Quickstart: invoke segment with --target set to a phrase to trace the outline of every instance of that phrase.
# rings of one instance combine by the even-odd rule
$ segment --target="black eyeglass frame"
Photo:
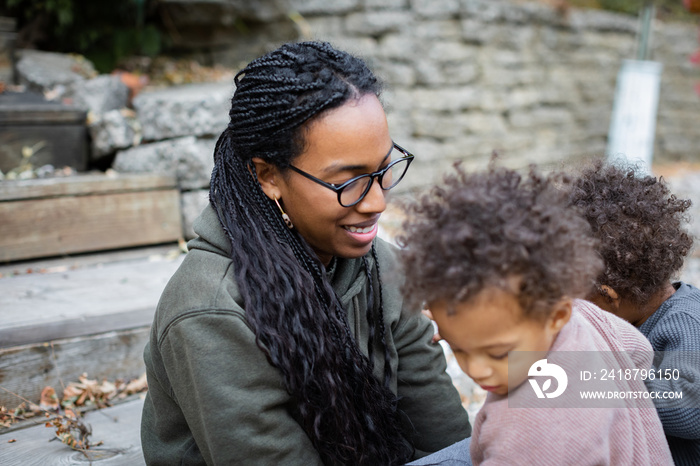
[[[387,167],[375,172],[361,175],[353,178],[339,185],[328,183],[290,164],[288,167],[301,175],[321,185],[336,192],[339,204],[343,207],[351,207],[361,202],[370,190],[375,178],[378,178],[379,185],[382,190],[388,191],[397,185],[403,178],[415,156],[394,142],[392,147],[404,155],[403,157],[391,162]],[[342,192],[346,187],[355,182],[366,177],[370,177],[370,181],[364,191],[354,203],[345,206],[341,201]],[[387,189],[382,186],[382,181],[384,174],[390,170],[396,164],[407,160],[407,165],[401,177]]]

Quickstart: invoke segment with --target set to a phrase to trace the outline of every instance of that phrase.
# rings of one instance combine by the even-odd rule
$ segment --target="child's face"
[[[562,300],[555,308],[546,320],[535,319],[523,316],[523,310],[514,294],[499,288],[490,287],[485,289],[467,301],[451,305],[454,313],[447,315],[450,304],[446,301],[431,302],[430,309],[439,329],[440,336],[449,343],[462,370],[484,389],[499,395],[507,395],[509,388],[515,388],[527,378],[527,372],[531,364],[542,357],[551,347],[559,331],[568,321],[571,311],[571,300]],[[532,352],[532,358],[518,360],[517,368],[511,366],[512,375],[509,386],[508,369],[508,355],[510,351]]]

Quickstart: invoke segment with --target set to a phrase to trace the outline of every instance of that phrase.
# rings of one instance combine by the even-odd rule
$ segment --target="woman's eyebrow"
[[[367,165],[341,165],[337,163],[333,163],[322,170],[323,173],[328,174],[337,173],[335,172],[352,171],[367,170]],[[381,161],[380,166],[390,157],[393,150],[393,142],[392,146],[388,152]]]

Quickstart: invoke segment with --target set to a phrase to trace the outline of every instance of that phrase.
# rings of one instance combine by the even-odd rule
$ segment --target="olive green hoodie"
[[[254,334],[247,322],[234,275],[229,242],[213,209],[209,205],[195,223],[195,232],[200,236],[190,242],[187,256],[164,290],[157,308],[149,341],[144,352],[149,388],[143,411],[141,430],[143,452],[148,464],[302,465],[307,466],[322,464],[318,454],[295,417],[296,410],[292,399],[284,387],[281,374],[267,359],[256,343]],[[391,388],[400,398],[399,407],[411,421],[404,427],[405,437],[413,443],[418,456],[433,452],[469,436],[471,428],[457,393],[445,371],[445,361],[440,345],[430,343],[433,331],[430,321],[414,309],[404,309],[400,291],[401,277],[395,257],[395,248],[377,238],[376,247],[382,275],[386,341],[390,353],[393,377]],[[367,279],[360,259],[338,259],[331,273],[332,285],[348,314],[348,323],[363,351],[367,355],[368,326],[365,313],[368,292]],[[374,351],[376,375],[383,374],[383,350],[379,347]]]

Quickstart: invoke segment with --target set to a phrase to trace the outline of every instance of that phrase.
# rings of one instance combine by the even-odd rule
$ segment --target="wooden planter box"
[[[87,111],[55,102],[45,101],[41,95],[28,92],[22,93],[5,92],[0,95],[0,170],[5,173],[29,161],[34,168],[49,164],[57,168],[68,166],[78,171],[86,171],[88,156],[88,142],[86,122]],[[22,154],[29,150],[33,155],[27,159]]]
[[[163,243],[177,241],[182,235],[179,191],[174,178],[154,175],[121,175],[117,177],[108,177],[104,175],[78,175],[73,177],[0,182],[0,262],[4,262]]]

